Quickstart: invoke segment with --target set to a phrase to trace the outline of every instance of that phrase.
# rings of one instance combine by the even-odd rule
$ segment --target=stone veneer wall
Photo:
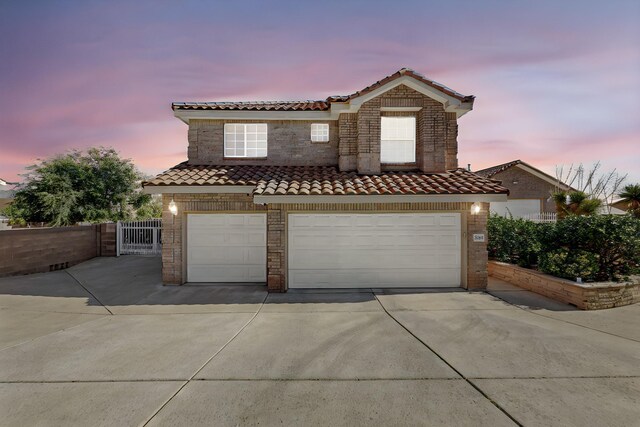
[[[163,202],[163,282],[170,284],[182,284],[185,279],[184,271],[185,263],[183,256],[183,229],[187,212],[225,212],[229,213],[248,212],[267,212],[267,284],[270,292],[286,292],[287,274],[287,213],[299,211],[332,212],[338,211],[363,212],[401,211],[412,212],[420,211],[431,212],[460,212],[466,222],[466,234],[467,257],[463,261],[467,266],[467,289],[484,289],[487,284],[487,260],[486,225],[488,204],[482,203],[482,212],[478,215],[470,215],[470,203],[407,203],[361,204],[328,203],[314,204],[270,204],[266,206],[254,204],[250,195],[242,194],[164,194]],[[167,210],[171,198],[177,203],[179,213],[176,217]],[[485,233],[485,242],[473,242],[473,233]]]
[[[489,275],[505,281],[522,288],[542,295],[561,302],[573,305],[583,310],[604,309],[632,304],[640,302],[640,283],[589,283],[579,284],[574,282],[510,264],[494,261],[490,261],[488,265]]]

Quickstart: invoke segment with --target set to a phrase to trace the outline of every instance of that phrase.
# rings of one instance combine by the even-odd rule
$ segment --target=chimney
[[[467,170],[470,171],[471,171],[471,164],[468,164],[467,166]]]

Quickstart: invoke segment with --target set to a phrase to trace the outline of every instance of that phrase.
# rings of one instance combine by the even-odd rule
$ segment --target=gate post
[[[120,250],[122,238],[121,237],[121,221],[117,221],[116,224],[116,257],[120,257]]]

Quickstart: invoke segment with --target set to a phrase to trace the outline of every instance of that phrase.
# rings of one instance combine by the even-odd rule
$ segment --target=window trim
[[[310,127],[310,136],[311,142],[324,143],[326,143],[330,141],[330,127],[328,123],[312,123]],[[326,139],[314,139],[314,126],[321,126],[323,130],[319,135],[317,131],[315,137],[321,136],[322,137],[326,137]],[[324,130],[324,129],[326,129],[326,136]]]
[[[380,129],[380,140],[381,160],[380,158],[381,165],[407,165],[416,164],[417,160],[417,155],[416,151],[417,147],[417,120],[416,116],[412,115],[406,115],[401,116],[381,116]],[[390,139],[384,140],[382,137],[382,123],[384,119],[406,119],[408,118],[413,119],[413,127],[414,129],[412,142],[413,144],[413,149],[412,151],[413,155],[412,160],[396,161],[387,162],[382,160],[382,146],[385,141],[390,142],[409,141],[405,139]]]
[[[223,158],[236,159],[263,159],[267,157],[268,153],[268,123],[224,123],[223,130]],[[250,125],[265,126],[265,151],[266,151],[265,155],[247,156],[247,126]],[[227,155],[227,126],[243,126],[244,155]],[[238,150],[235,147],[234,150]]]

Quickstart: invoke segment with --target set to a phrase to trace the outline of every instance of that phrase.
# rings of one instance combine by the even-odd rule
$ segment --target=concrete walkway
[[[264,286],[190,285],[164,288],[160,283],[160,259],[128,256],[119,258],[98,258],[64,271],[0,279],[0,426],[50,425],[81,426],[146,425],[445,425],[530,426],[637,425],[640,418],[640,305],[585,313],[495,280],[487,293],[468,293],[462,290],[323,292],[292,292],[285,294],[267,294]]]

